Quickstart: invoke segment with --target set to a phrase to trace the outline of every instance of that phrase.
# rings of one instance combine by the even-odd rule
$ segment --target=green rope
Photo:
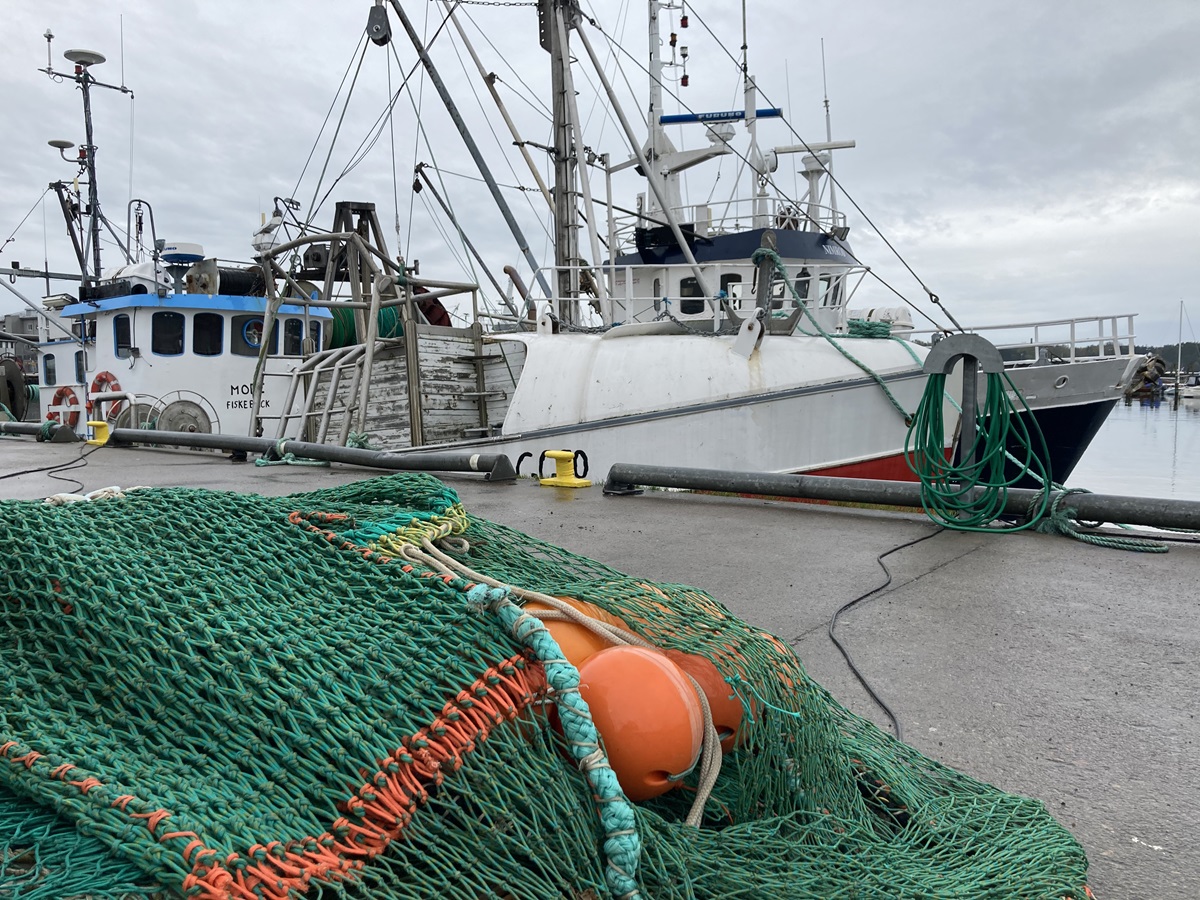
[[[855,357],[831,335],[824,330],[812,314],[791,281],[778,253],[768,248],[757,248],[750,259],[756,265],[766,258],[772,262],[776,271],[791,293],[793,300],[820,335],[844,357],[868,375],[881,389],[891,404],[900,414],[907,424],[911,422],[911,417],[895,397],[880,376],[867,365]]]
[[[1147,538],[1120,537],[1093,534],[1081,531],[1076,526],[1078,516],[1076,510],[1061,506],[1069,494],[1076,493],[1088,493],[1087,489],[1075,488],[1064,490],[1055,496],[1051,505],[1050,514],[1042,519],[1037,525],[1037,530],[1044,533],[1064,535],[1097,546],[1134,552],[1165,553],[1170,550],[1165,543]]]
[[[905,459],[920,481],[922,501],[927,515],[936,522],[954,530],[1014,532],[1032,527],[1046,514],[1050,503],[1049,490],[1044,490],[1030,510],[1027,519],[1019,524],[1001,527],[991,526],[1005,510],[1009,488],[1030,473],[1043,485],[1052,484],[1048,467],[1049,454],[1043,437],[1025,401],[1004,372],[987,374],[985,402],[977,413],[975,441],[970,448],[960,448],[958,465],[946,459],[946,438],[943,411],[946,374],[930,374],[921,402],[905,440]],[[1038,448],[1010,399],[1009,391],[1018,399],[1027,419],[1033,423]],[[1023,458],[1013,457],[1007,449],[1011,443],[1025,450]],[[1013,475],[1005,476],[1006,463],[1014,460]]]
[[[10,547],[0,627],[0,895],[20,900],[145,896],[156,884],[169,896],[370,897],[382,900],[477,900],[481,897],[708,900],[737,897],[1016,897],[1085,900],[1088,863],[1081,846],[1039,801],[1009,794],[931,760],[842,706],[813,680],[785,643],[738,618],[702,590],[636,577],[465,511],[452,489],[428,475],[402,473],[284,497],[189,489],[147,489],[82,504],[0,501],[0,545]],[[595,604],[655,647],[704,657],[741,696],[746,713],[736,746],[725,755],[698,828],[686,821],[702,773],[655,799],[630,805],[602,761],[627,734],[580,731],[574,696],[578,676],[544,626],[511,603],[508,591],[482,588],[405,561],[387,542],[437,539],[442,553],[494,582]],[[87,534],[69,553],[49,553],[66,534]]]
[[[609,862],[605,872],[607,882],[615,897],[633,900],[640,897],[636,877],[641,847],[634,810],[624,793],[601,745],[599,735],[588,708],[579,691],[580,677],[578,669],[565,659],[563,652],[540,619],[511,602],[508,588],[494,588],[480,584],[467,591],[468,601],[476,608],[490,610],[521,643],[530,648],[545,667],[547,680],[553,691],[556,705],[570,752],[594,790],[605,834],[605,849]]]
[[[7,406],[0,402],[0,415],[2,415],[6,421],[15,422],[17,421],[15,415],[11,412]]]
[[[345,445],[350,448],[365,449],[373,449],[370,443],[371,439],[371,435],[367,433],[350,432]]]
[[[330,467],[330,462],[326,460],[305,459],[297,456],[290,451],[286,452],[283,449],[287,442],[292,439],[285,438],[278,441],[275,447],[255,460],[255,466],[262,467],[283,465],[321,467]]]
[[[871,321],[855,318],[847,320],[848,336],[855,338],[882,339],[890,338],[892,327],[889,322]]]

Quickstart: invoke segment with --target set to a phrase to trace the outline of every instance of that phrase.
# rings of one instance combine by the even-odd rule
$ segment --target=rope
[[[451,489],[427,475],[406,472],[284,497],[178,488],[140,490],[83,503],[0,502],[0,544],[13,549],[4,571],[11,602],[0,602],[0,894],[29,897],[180,895],[197,900],[276,900],[342,894],[388,900],[581,897],[692,900],[719,897],[1030,897],[1084,900],[1088,864],[1082,848],[1039,801],[1005,793],[930,760],[842,706],[810,678],[791,649],[695,588],[641,579],[467,512]],[[520,607],[523,592],[590,603],[628,624],[630,640],[706,658],[742,698],[742,727],[722,763],[698,829],[688,815],[709,777],[703,762],[673,790],[635,805],[627,803],[599,751],[607,740],[571,725],[578,686],[541,620]],[[62,535],[87,535],[61,554]]]
[[[255,460],[255,466],[260,467],[283,465],[321,467],[330,467],[330,462],[326,460],[305,459],[283,449],[289,440],[296,439],[283,438],[278,441],[274,448]]]
[[[1147,538],[1119,537],[1093,534],[1081,531],[1075,526],[1078,520],[1077,511],[1062,505],[1069,495],[1075,493],[1089,493],[1085,488],[1063,489],[1055,495],[1050,507],[1050,512],[1036,525],[1036,530],[1043,533],[1064,535],[1080,541],[1098,546],[1135,552],[1164,553],[1169,552],[1169,547],[1164,543]]]
[[[795,302],[820,336],[824,337],[838,352],[868,375],[881,389],[891,404],[900,414],[906,423],[911,423],[912,418],[891,392],[881,377],[868,366],[850,353],[831,335],[822,328],[799,295],[794,285],[790,280],[786,269],[777,253],[769,248],[759,248],[754,251],[750,260],[757,266],[763,259],[769,259],[773,264],[776,272],[787,286]]]
[[[887,339],[891,337],[892,325],[887,322],[858,319],[848,319],[848,335],[853,338]]]
[[[1044,516],[1050,505],[1050,492],[1044,488],[1024,521],[1013,526],[991,527],[1006,509],[1008,489],[1030,473],[1043,485],[1051,484],[1046,443],[1025,401],[1005,373],[987,374],[985,403],[976,415],[976,434],[973,446],[959,449],[959,464],[946,459],[943,408],[946,374],[932,373],[905,440],[905,461],[920,481],[923,507],[932,520],[954,530],[1014,532],[1031,528]],[[1033,422],[1040,453],[1035,452],[1033,439],[1010,399],[1009,390],[1017,397],[1029,420]],[[1006,448],[1011,444],[1024,449],[1024,458],[1012,457]],[[1005,476],[1006,462],[1014,459],[1013,474]]]

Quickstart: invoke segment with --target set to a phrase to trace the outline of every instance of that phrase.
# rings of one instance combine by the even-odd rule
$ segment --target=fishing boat
[[[529,287],[513,268],[507,314],[482,310],[477,285],[424,278],[388,250],[373,203],[340,202],[329,230],[291,226],[286,202],[254,236],[254,262],[234,267],[206,257],[201,248],[166,241],[131,236],[126,266],[103,274],[99,265],[99,214],[90,121],[80,163],[89,191],[94,265],[76,241],[85,282],[77,298],[47,301],[70,338],[44,334],[41,369],[45,415],[83,430],[89,420],[198,432],[216,431],[337,443],[364,440],[400,452],[457,447],[523,458],[564,446],[574,451],[576,475],[623,460],[666,461],[685,466],[908,479],[904,439],[926,383],[923,363],[935,333],[920,341],[905,308],[880,309],[864,286],[870,271],[851,248],[851,223],[837,205],[831,154],[854,146],[849,140],[766,144],[759,129],[783,118],[781,109],[761,108],[757,84],[745,75],[743,108],[678,117],[664,114],[664,70],[684,64],[660,33],[661,0],[650,0],[649,135],[635,134],[605,74],[576,4],[550,3],[539,10],[541,43],[550,53],[554,110],[554,266],[535,265],[515,222],[507,216],[533,273]],[[1069,343],[1034,343],[1035,360],[1014,359],[1011,377],[1047,436],[1055,478],[1064,479],[1122,390],[1134,363],[1132,316],[1071,320]],[[619,155],[588,151],[576,106],[573,67],[589,60],[629,146]],[[747,194],[719,204],[686,202],[681,175],[722,156],[741,159]],[[393,18],[401,24],[450,110],[454,103],[401,4],[372,6],[366,35],[381,47],[392,40]],[[593,196],[588,162],[603,166],[606,183],[618,172],[635,169],[645,183],[632,209]],[[790,198],[772,179],[782,159],[800,155],[806,193]],[[678,150],[666,133],[673,124],[695,125],[708,146]],[[96,59],[83,50],[73,77],[87,95]],[[444,304],[468,305],[470,325],[453,326]],[[946,395],[942,412],[953,422],[959,398]],[[474,153],[484,178],[494,183],[481,153]],[[1097,330],[1095,340],[1079,334],[1087,323]]]

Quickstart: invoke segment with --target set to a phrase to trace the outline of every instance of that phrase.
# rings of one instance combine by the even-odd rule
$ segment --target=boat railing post
[[[1070,331],[1070,362],[1073,363],[1076,361],[1076,320],[1073,319],[1070,323],[1069,329]],[[1102,330],[1099,335],[1101,339],[1099,351],[1100,355],[1103,355],[1103,351]]]

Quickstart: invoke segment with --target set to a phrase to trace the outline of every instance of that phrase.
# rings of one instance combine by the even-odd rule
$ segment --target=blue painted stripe
[[[746,118],[745,109],[719,112],[705,113],[694,113],[667,115],[660,116],[659,123],[665,125],[674,124],[706,123],[726,121],[739,121]],[[764,108],[755,111],[755,117],[760,118],[774,118],[783,116],[781,108]]]
[[[63,308],[60,315],[64,317],[93,315],[97,312],[137,308],[247,312],[266,313],[266,297],[221,295],[171,295],[165,298],[147,293],[129,295],[71,304]],[[283,304],[279,310],[279,315],[304,315],[304,307],[294,304]],[[326,307],[311,307],[309,313],[310,317],[327,319],[332,318],[332,312]]]

